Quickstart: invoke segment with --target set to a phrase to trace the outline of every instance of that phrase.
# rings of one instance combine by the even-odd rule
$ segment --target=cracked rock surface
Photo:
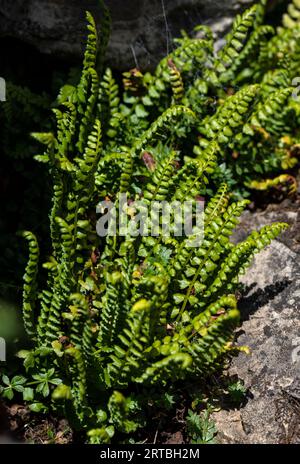
[[[249,389],[250,395],[246,404],[238,410],[224,410],[214,413],[214,418],[218,431],[218,441],[222,443],[263,443],[267,444],[286,443],[300,443],[300,386],[299,382],[300,372],[300,265],[299,254],[293,251],[283,243],[276,240],[255,258],[252,266],[242,279],[246,289],[245,294],[239,303],[243,321],[237,336],[238,344],[250,346],[251,355],[240,354],[233,361],[228,373],[238,375]],[[243,220],[241,230],[236,234],[243,235]],[[251,222],[255,225],[255,215]]]

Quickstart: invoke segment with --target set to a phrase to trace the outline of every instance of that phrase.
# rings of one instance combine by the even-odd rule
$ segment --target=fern
[[[266,3],[264,0],[237,17],[222,49],[215,53],[212,34],[208,27],[198,26],[190,37],[184,32],[183,37],[175,40],[175,49],[159,63],[155,72],[142,74],[138,69],[126,73],[124,101],[119,104],[118,121],[122,121],[122,131],[118,125],[118,136],[121,136],[120,144],[127,145],[137,144],[138,151],[146,147],[153,135],[152,129],[161,116],[173,106],[179,104],[191,109],[198,119],[198,123],[194,126],[187,118],[173,125],[174,132],[179,139],[177,143],[184,152],[184,156],[191,157],[190,146],[183,147],[180,138],[191,134],[190,140],[194,142],[200,131],[204,138],[193,144],[198,154],[212,140],[220,144],[219,160],[223,161],[222,167],[214,172],[213,179],[217,183],[223,180],[225,176],[237,197],[250,194],[249,185],[253,181],[277,177],[286,169],[294,167],[299,161],[295,158],[289,163],[280,141],[288,135],[292,138],[294,144],[298,144],[299,103],[293,99],[291,86],[293,78],[299,74],[300,64],[300,50],[299,45],[300,29],[297,22],[297,2],[289,6],[290,27],[280,27],[276,30],[263,22]],[[141,133],[147,134],[147,140],[137,143]],[[111,148],[116,151],[116,145]]]
[[[224,47],[220,52],[216,64],[216,69],[219,73],[225,71],[226,67],[230,66],[234,59],[237,58],[239,53],[243,48],[244,43],[250,30],[253,26],[255,21],[256,16],[257,6],[255,5],[250,8],[251,9],[245,11],[242,16],[238,15],[236,18],[233,25],[232,30],[226,37],[226,43]]]
[[[239,323],[239,312],[234,294],[240,276],[250,264],[252,257],[285,229],[285,224],[275,223],[249,235],[242,243],[235,245],[229,239],[248,200],[233,201],[223,181],[214,194],[219,160],[238,146],[251,145],[255,137],[248,128],[259,122],[259,128],[281,138],[286,128],[288,114],[280,115],[279,106],[289,99],[290,89],[273,90],[274,98],[267,100],[265,81],[258,85],[247,85],[232,95],[224,94],[221,84],[221,58],[231,67],[256,23],[255,7],[236,20],[224,50],[216,57],[209,57],[213,69],[205,69],[205,63],[212,48],[212,39],[207,29],[200,30],[207,36],[203,39],[183,37],[172,55],[161,62],[154,77],[137,75],[139,82],[129,81],[123,99],[109,70],[98,76],[96,61],[98,43],[95,24],[88,14],[88,43],[79,85],[60,93],[59,108],[55,109],[56,126],[54,131],[34,135],[45,147],[45,153],[36,158],[48,166],[53,185],[53,203],[50,215],[50,232],[52,248],[44,268],[47,272],[46,284],[39,278],[40,294],[36,292],[38,245],[34,236],[27,232],[24,237],[29,241],[29,260],[24,279],[24,325],[34,347],[23,355],[29,384],[39,372],[50,372],[57,380],[42,399],[40,388],[33,393],[43,408],[55,407],[57,411],[66,411],[73,424],[81,430],[86,430],[92,443],[109,443],[116,432],[130,433],[143,424],[138,418],[139,402],[126,394],[136,386],[165,389],[176,380],[204,378],[223,365],[224,360],[235,353],[234,332]],[[143,199],[143,208],[157,201],[190,201],[194,207],[205,197],[203,238],[195,228],[192,237],[163,234],[163,220],[158,222],[155,236],[124,235],[118,229],[114,235],[97,236],[95,209],[100,200],[112,199],[119,209],[124,192],[128,195],[128,204],[122,205],[127,216],[135,219],[140,211],[131,201]],[[186,90],[195,84],[191,82],[195,61],[202,71],[196,86],[202,93],[205,114],[195,111]],[[212,90],[218,93],[217,109],[212,110],[209,94]],[[176,224],[176,212],[170,215],[171,226]],[[191,240],[200,238],[196,246],[191,246]],[[142,101],[150,110],[142,112]]]
[[[283,16],[283,20],[282,21],[284,26],[288,28],[293,28],[300,23],[300,4],[298,0],[293,0],[288,6],[287,13],[286,12]]]
[[[29,259],[24,277],[23,305],[23,316],[24,326],[28,336],[35,340],[36,335],[35,322],[34,308],[36,299],[36,289],[37,281],[36,283],[38,269],[39,249],[36,237],[30,232],[24,232],[23,234],[24,238],[28,241],[29,247]]]

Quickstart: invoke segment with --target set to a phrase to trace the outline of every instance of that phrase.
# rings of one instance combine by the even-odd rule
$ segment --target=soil
[[[74,442],[74,434],[65,418],[56,418],[52,416],[36,414],[31,412],[26,406],[18,404],[13,404],[9,405],[2,402],[0,405],[0,443],[20,443],[25,442],[31,444],[69,444]]]
[[[0,405],[0,444],[22,443],[37,444],[65,444],[84,443],[84,436],[77,437],[70,427],[66,419],[62,418],[57,418],[47,415],[40,415],[31,413],[29,409],[23,405],[15,404],[10,405],[2,403]],[[134,441],[137,443],[178,444],[187,443],[187,439],[185,431],[185,422],[184,417],[188,408],[184,405],[169,416],[167,413],[159,413],[153,418],[151,429],[139,431]]]
[[[232,403],[226,390],[227,385],[238,380],[237,376],[229,376],[225,371],[206,380],[205,384],[201,382],[176,386],[173,392],[176,400],[173,407],[168,410],[164,409],[150,399],[148,405],[148,409],[145,413],[148,417],[147,428],[138,429],[134,436],[134,444],[186,444],[190,443],[186,428],[186,416],[189,409],[196,408],[197,412],[201,412],[209,400],[216,410],[223,409],[229,410],[236,407],[237,403]],[[71,429],[66,419],[52,416],[32,413],[28,408],[23,405],[0,402],[0,443],[15,443],[46,444],[85,444],[85,434],[79,434]],[[118,436],[118,443],[128,443],[128,435]],[[247,401],[248,395],[247,392],[242,402]]]

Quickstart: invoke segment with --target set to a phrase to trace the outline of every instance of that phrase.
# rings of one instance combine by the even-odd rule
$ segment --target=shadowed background
[[[179,35],[182,28],[189,32],[196,24],[209,24],[214,30],[220,34],[227,30],[237,12],[241,11],[254,2],[249,0],[125,0],[106,0],[112,19],[112,33],[107,56],[109,65],[115,69],[125,70],[137,64],[142,68],[153,68],[159,59],[163,57],[171,46],[172,38]],[[83,38],[85,34],[85,24],[84,15],[86,10],[90,10],[99,22],[102,14],[101,2],[97,0],[13,0],[0,0],[0,36],[18,40],[23,43],[31,45],[38,51],[45,55],[77,62],[83,50]],[[273,0],[269,2],[271,10],[275,4],[285,3],[278,0]]]

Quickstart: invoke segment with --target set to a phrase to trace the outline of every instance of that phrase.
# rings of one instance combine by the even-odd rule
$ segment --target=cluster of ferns
[[[282,19],[282,26],[275,30],[272,26],[263,24],[267,0],[261,0],[258,4],[237,16],[224,46],[217,53],[211,30],[205,26],[195,27],[191,38],[184,33],[182,38],[176,39],[174,51],[160,62],[154,74],[143,74],[136,69],[124,74],[125,93],[121,100],[109,69],[104,75],[103,94],[111,97],[111,129],[106,135],[116,140],[115,134],[120,135],[118,143],[128,144],[156,118],[171,106],[182,105],[192,110],[197,119],[193,129],[184,123],[179,126],[176,134],[179,138],[184,137],[183,155],[190,158],[198,155],[214,139],[219,145],[219,165],[211,178],[212,192],[224,178],[237,198],[249,196],[253,190],[264,190],[275,189],[292,195],[296,190],[296,181],[292,175],[294,167],[299,164],[299,94],[300,48],[299,44],[300,22],[300,1],[294,0],[289,6]],[[244,101],[245,94],[249,100],[236,111],[238,101]],[[190,144],[186,143],[187,134]]]
[[[35,159],[47,165],[53,182],[52,208],[49,217],[52,248],[43,267],[48,277],[42,289],[38,239],[30,232],[22,233],[29,245],[29,259],[24,278],[23,317],[31,348],[18,354],[24,360],[25,372],[21,387],[32,410],[62,410],[76,428],[87,431],[91,443],[109,443],[116,433],[131,433],[141,426],[139,403],[133,393],[142,388],[167,389],[173,382],[204,378],[241,350],[234,342],[234,331],[240,322],[235,293],[239,277],[246,269],[254,256],[287,227],[282,223],[273,223],[253,232],[241,243],[233,244],[229,238],[249,200],[233,198],[222,176],[221,164],[230,163],[253,179],[253,169],[262,176],[282,166],[291,168],[297,161],[297,128],[300,116],[300,105],[292,96],[292,81],[300,68],[300,0],[294,0],[277,31],[263,24],[265,0],[236,17],[223,49],[215,50],[211,31],[205,26],[196,27],[193,39],[186,35],[175,41],[176,48],[160,62],[154,74],[142,73],[136,69],[124,74],[124,90],[122,94],[109,69],[104,70],[102,57],[109,32],[109,17],[105,13],[100,36],[91,15],[87,13],[88,35],[81,76],[77,86],[67,85],[61,89],[54,112],[57,126],[53,132],[32,134],[46,149]],[[197,201],[205,197],[204,234],[200,246],[190,247],[190,237],[165,236],[161,228],[157,236],[98,236],[96,230],[96,204],[108,198],[117,204],[122,193],[131,200],[142,199],[148,204],[155,201]],[[293,182],[284,175],[278,180],[292,188]],[[265,181],[258,178],[251,187],[262,188]],[[14,388],[6,376],[3,391]],[[266,181],[277,185],[275,177]],[[129,207],[128,215],[136,214]]]

